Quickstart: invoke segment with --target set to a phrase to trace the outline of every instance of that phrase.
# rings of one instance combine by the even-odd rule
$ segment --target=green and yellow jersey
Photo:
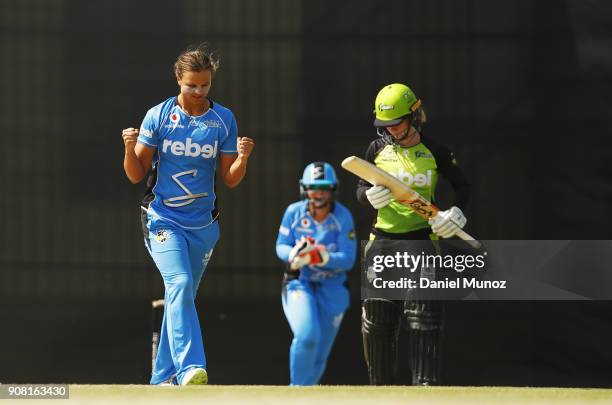
[[[454,190],[454,204],[463,210],[469,197],[470,186],[462,170],[458,167],[453,154],[449,149],[421,135],[421,143],[410,147],[403,147],[396,144],[391,144],[380,138],[371,143],[366,152],[365,159],[391,174],[429,200],[435,203],[435,190],[440,174],[450,182]],[[429,227],[427,221],[418,215],[410,208],[393,200],[388,206],[378,210],[372,232],[381,232],[385,234],[401,234],[413,232]],[[359,201],[371,207],[364,192],[373,185],[361,180],[358,185],[357,194]]]

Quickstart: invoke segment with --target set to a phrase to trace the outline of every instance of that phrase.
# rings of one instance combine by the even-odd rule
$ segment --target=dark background
[[[210,96],[235,111],[241,133],[257,141],[246,180],[236,190],[219,189],[223,233],[198,296],[212,384],[287,384],[290,332],[281,310],[279,294],[281,265],[274,253],[274,242],[283,209],[298,197],[298,180],[306,163],[323,159],[337,166],[349,154],[361,155],[375,134],[371,125],[374,96],[384,84],[407,82],[423,101],[430,120],[424,132],[453,148],[475,188],[468,212],[468,231],[482,239],[610,239],[612,195],[611,141],[612,69],[612,5],[603,0],[466,0],[392,1],[208,0],[150,1],[0,0],[0,137],[1,230],[0,269],[0,382],[147,383],[150,368],[151,300],[163,295],[161,279],[145,253],[138,221],[138,200],[144,186],[132,186],[123,174],[121,128],[139,125],[147,109],[179,91],[170,67],[186,45],[207,41],[220,53],[222,63]],[[479,302],[454,302],[448,305],[445,347],[445,383],[456,385],[520,385],[609,386],[612,379],[612,305],[608,302]],[[353,272],[353,301],[333,350],[323,384],[366,384],[361,348],[357,271]],[[365,238],[372,218],[354,199],[355,178],[340,169],[340,199],[353,211],[360,237]],[[442,183],[440,206],[448,206],[449,186]]]

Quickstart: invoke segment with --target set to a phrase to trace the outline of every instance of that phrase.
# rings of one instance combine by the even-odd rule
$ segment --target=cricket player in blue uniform
[[[247,162],[254,146],[252,139],[244,137],[238,139],[236,121],[231,111],[207,97],[219,61],[204,45],[185,50],[177,59],[174,68],[180,91],[178,96],[169,98],[148,111],[139,129],[129,128],[122,132],[125,148],[124,167],[127,177],[134,183],[138,183],[151,171],[148,181],[148,191],[143,202],[143,211],[146,228],[145,243],[163,279],[165,288],[165,305],[157,357],[151,379],[151,384],[165,384],[172,383],[184,385],[207,384],[208,378],[202,334],[194,301],[198,287],[219,236],[219,228],[214,183],[218,160],[220,176],[229,188],[237,186],[246,174]]]
[[[349,305],[349,293],[346,285],[347,273],[354,265],[356,254],[356,244],[353,219],[349,209],[333,199],[338,182],[334,169],[329,163],[316,162],[307,165],[300,183],[302,201],[291,204],[284,213],[276,244],[277,255],[287,266],[282,293],[282,303],[284,312],[294,336],[290,350],[290,385],[313,385],[318,383],[323,375],[330,352],[345,312]]]

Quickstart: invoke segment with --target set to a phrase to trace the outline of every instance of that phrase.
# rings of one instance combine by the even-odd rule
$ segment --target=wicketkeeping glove
[[[302,236],[296,243],[289,253],[288,260],[290,263],[297,257],[299,253],[306,252],[314,249],[315,241],[312,237],[306,236]]]
[[[439,211],[437,215],[428,221],[433,232],[440,237],[445,238],[449,238],[453,236],[466,225],[467,219],[459,208],[454,205],[451,209],[443,211]]]
[[[317,245],[315,241],[312,237],[302,237],[290,252],[289,257],[290,269],[295,270],[307,265],[311,265],[324,266],[329,260],[329,255],[324,245]]]
[[[391,191],[387,188],[381,185],[377,185],[370,188],[365,192],[366,196],[372,207],[378,210],[388,205],[392,201],[393,197]]]

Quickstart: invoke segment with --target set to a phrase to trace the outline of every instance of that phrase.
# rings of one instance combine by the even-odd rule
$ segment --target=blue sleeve
[[[220,149],[220,153],[228,153],[233,154],[237,153],[237,134],[238,130],[237,127],[237,123],[232,113],[230,116],[230,120],[227,126],[227,136],[221,142]]]
[[[354,227],[354,222],[351,213],[347,210],[339,211],[338,219],[341,224],[341,230],[338,237],[337,244],[337,252],[329,252],[329,260],[325,267],[326,267],[338,270],[351,270],[355,262],[357,251],[357,245]]]
[[[158,109],[152,108],[147,113],[139,129],[138,142],[155,149],[158,145],[159,139],[158,140],[159,132],[158,130],[159,126],[159,116]]]
[[[288,262],[289,253],[295,244],[295,238],[291,230],[291,227],[293,218],[293,214],[292,210],[288,207],[283,216],[278,235],[276,243],[276,252],[279,259],[284,262]]]

